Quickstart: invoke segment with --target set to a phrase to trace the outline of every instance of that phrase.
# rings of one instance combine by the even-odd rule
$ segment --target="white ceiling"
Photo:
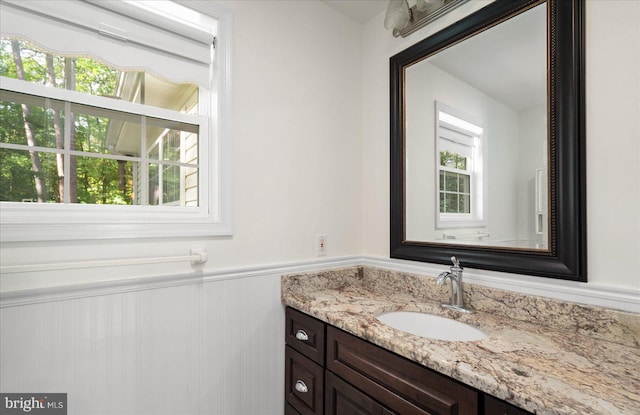
[[[324,3],[345,15],[363,24],[368,22],[375,16],[385,10],[388,4],[388,0],[323,0]]]

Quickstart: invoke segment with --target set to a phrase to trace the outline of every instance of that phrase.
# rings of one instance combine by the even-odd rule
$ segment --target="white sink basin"
[[[400,311],[382,313],[376,318],[383,323],[398,330],[424,337],[435,339],[450,341],[471,341],[484,339],[488,334],[477,328],[467,324],[449,318],[418,312]]]

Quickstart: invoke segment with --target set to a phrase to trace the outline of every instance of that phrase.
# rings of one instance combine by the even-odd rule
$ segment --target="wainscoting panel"
[[[284,310],[280,302],[280,272],[224,279],[211,279],[196,283],[5,307],[0,310],[0,357],[2,364],[0,383],[2,392],[68,393],[68,415],[126,414],[137,415],[176,415],[185,414],[242,415],[283,413]]]

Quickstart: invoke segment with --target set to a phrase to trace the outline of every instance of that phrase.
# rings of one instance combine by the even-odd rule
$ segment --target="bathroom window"
[[[483,192],[482,173],[482,161],[484,139],[483,134],[484,130],[480,123],[471,121],[471,117],[436,101],[436,157],[437,181],[436,185],[437,193],[437,228],[448,228],[478,226],[484,225],[483,207],[486,200]]]
[[[228,74],[225,62],[230,54],[228,37],[219,35],[221,20],[227,25],[231,15],[217,6],[205,5],[196,10],[171,2],[82,2],[70,0],[61,2],[8,0],[1,3],[0,74],[0,158],[0,199],[2,240],[43,240],[167,236],[219,235],[230,234],[227,209],[228,179],[224,175],[223,158],[227,140]]]

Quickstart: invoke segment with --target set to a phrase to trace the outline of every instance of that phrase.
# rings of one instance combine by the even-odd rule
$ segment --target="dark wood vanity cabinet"
[[[391,352],[288,307],[286,311],[286,336],[285,415],[309,415],[314,414],[343,415],[524,415],[528,413]]]

